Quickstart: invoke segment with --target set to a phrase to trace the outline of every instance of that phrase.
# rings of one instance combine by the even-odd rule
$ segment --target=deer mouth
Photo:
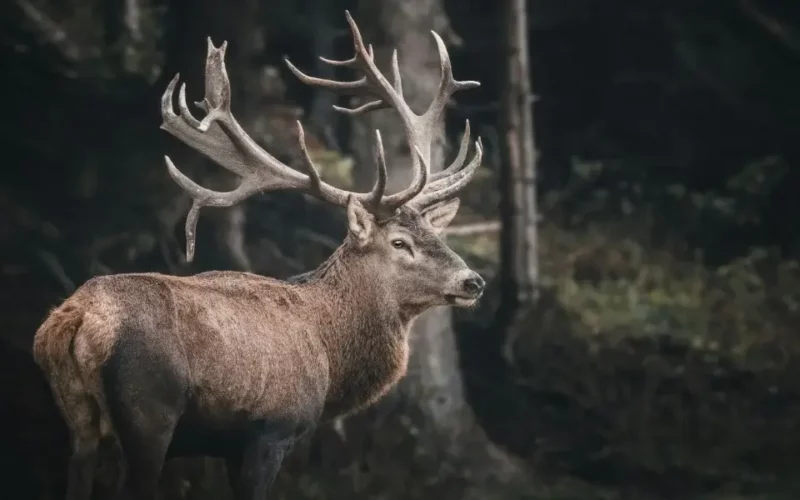
[[[480,297],[480,295],[461,295],[449,294],[445,296],[448,303],[455,306],[460,307],[469,307],[475,304]]]

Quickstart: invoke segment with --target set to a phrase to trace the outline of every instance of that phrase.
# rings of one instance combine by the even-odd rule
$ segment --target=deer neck
[[[330,412],[337,414],[345,413],[369,403],[384,393],[405,373],[408,357],[408,334],[413,318],[399,309],[387,286],[376,277],[376,273],[344,242],[325,263],[299,280],[303,289],[314,296],[314,302],[318,307],[313,312],[320,336],[327,351],[330,364],[331,388],[329,396]]]

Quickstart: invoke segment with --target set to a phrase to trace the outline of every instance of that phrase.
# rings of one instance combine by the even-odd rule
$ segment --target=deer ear
[[[349,232],[352,237],[359,247],[365,246],[369,241],[373,233],[375,221],[374,216],[368,211],[364,207],[354,196],[349,196],[347,208],[348,224]]]
[[[441,233],[452,221],[456,214],[460,205],[460,198],[453,198],[449,200],[435,204],[424,211],[422,215],[433,227],[437,235]]]

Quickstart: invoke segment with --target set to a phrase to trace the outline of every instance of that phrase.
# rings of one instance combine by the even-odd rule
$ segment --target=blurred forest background
[[[179,70],[192,102],[201,98],[206,36],[229,42],[227,65],[232,81],[234,112],[252,137],[285,162],[298,158],[293,121],[304,121],[311,150],[327,181],[342,187],[371,185],[374,168],[371,130],[381,127],[394,182],[406,175],[396,122],[387,114],[350,120],[330,111],[338,97],[303,86],[285,69],[283,55],[312,75],[333,76],[314,56],[347,59],[352,49],[343,9],[350,9],[382,65],[397,46],[407,97],[418,112],[426,105],[439,76],[431,29],[438,31],[450,49],[456,79],[480,80],[481,88],[457,94],[450,108],[439,164],[454,156],[465,118],[487,146],[483,168],[466,192],[447,241],[491,282],[479,308],[467,312],[435,311],[418,321],[409,375],[384,401],[367,411],[322,428],[286,462],[271,497],[285,499],[792,499],[800,495],[796,471],[800,462],[800,231],[800,2],[782,0],[529,0],[527,16],[537,169],[538,243],[538,271],[525,275],[535,283],[539,300],[516,301],[514,268],[501,261],[500,238],[510,227],[499,208],[508,196],[507,87],[511,0],[8,0],[0,6],[2,180],[0,186],[0,445],[2,498],[62,499],[69,447],[66,430],[30,353],[31,339],[47,311],[93,275],[132,271],[188,274],[211,269],[243,269],[283,278],[314,268],[344,237],[343,213],[298,195],[281,193],[260,196],[235,209],[203,211],[195,263],[185,263],[183,225],[189,201],[167,175],[163,154],[203,185],[227,190],[233,180],[160,130],[159,97]],[[173,460],[163,474],[164,499],[230,499],[222,463],[210,460]]]

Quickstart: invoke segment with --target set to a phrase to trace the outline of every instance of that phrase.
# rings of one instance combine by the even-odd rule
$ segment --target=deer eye
[[[394,239],[396,240],[392,240],[391,244],[394,248],[399,249],[406,249],[408,248],[408,244],[404,241],[400,239]]]

